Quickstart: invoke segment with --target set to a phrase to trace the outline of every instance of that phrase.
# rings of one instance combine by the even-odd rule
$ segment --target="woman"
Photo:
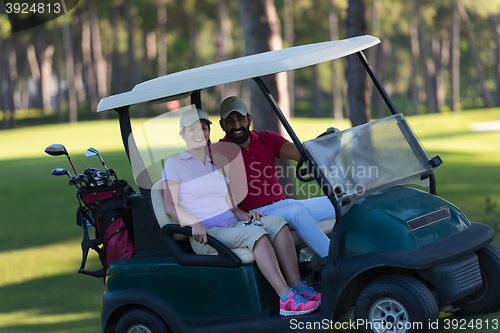
[[[191,244],[196,254],[210,254],[213,250],[207,243],[208,233],[230,248],[247,247],[253,252],[256,263],[262,273],[280,297],[280,314],[286,316],[307,314],[318,308],[321,302],[321,295],[305,285],[300,279],[294,243],[287,222],[281,217],[276,215],[268,216],[254,212],[245,212],[230,203],[226,179],[205,153],[210,133],[210,120],[204,110],[192,109],[182,113],[180,124],[180,135],[186,142],[186,150],[166,161],[163,173],[163,179],[167,184],[164,194],[165,212],[185,226],[191,226],[192,232]]]

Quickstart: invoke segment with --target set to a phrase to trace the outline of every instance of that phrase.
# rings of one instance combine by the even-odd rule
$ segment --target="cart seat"
[[[163,197],[163,181],[161,180],[154,184],[151,190],[151,198],[152,206],[160,228],[167,224],[175,224],[179,225],[179,222],[170,217],[165,211]],[[252,251],[247,248],[235,248],[231,249],[241,260],[243,264],[246,264],[254,262],[254,257]],[[326,219],[318,223],[322,230],[328,235],[331,233],[335,223],[335,219]],[[295,230],[291,230],[292,237],[296,246],[304,245],[304,242]],[[174,239],[179,241],[187,239],[186,235],[175,234]]]

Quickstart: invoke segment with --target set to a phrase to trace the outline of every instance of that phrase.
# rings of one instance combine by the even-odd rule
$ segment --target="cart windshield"
[[[199,139],[201,147],[214,165],[225,177],[236,205],[245,198],[248,192],[246,181],[246,176],[244,164],[240,149],[236,144],[228,143],[218,145],[219,151],[210,150],[206,149],[206,142],[199,133],[199,137],[189,139],[186,135],[182,136],[180,123],[184,113],[196,110],[195,105],[190,105],[160,115],[145,122],[133,130],[128,139],[128,144],[130,155],[130,160],[135,180],[139,188],[150,189],[156,182],[169,178],[163,173],[165,164],[169,158],[177,157],[182,151],[184,156],[187,149],[188,141],[192,144],[195,139]],[[221,134],[217,124],[215,120],[211,126],[213,139],[217,141]],[[229,171],[234,181],[229,183]],[[191,118],[188,125],[196,120]],[[188,174],[193,170],[183,170]],[[239,178],[245,181],[238,182]]]
[[[304,146],[311,154],[324,178],[334,189],[338,187],[344,194],[342,198],[350,198],[352,203],[366,195],[398,184],[417,184],[423,186],[428,186],[428,179],[420,180],[433,171],[429,163],[429,156],[412,131],[402,114],[397,114],[386,118],[339,132],[323,136],[304,142]]]

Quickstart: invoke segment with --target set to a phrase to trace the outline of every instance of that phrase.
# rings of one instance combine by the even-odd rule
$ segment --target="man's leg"
[[[304,242],[315,252],[321,257],[324,257],[328,255],[329,245],[330,240],[329,239],[317,224],[316,220],[311,213],[300,201],[292,200],[284,200],[253,210],[268,215],[280,215],[295,229]]]
[[[318,197],[308,199],[300,200],[296,200],[309,209],[312,215],[316,221],[320,221],[326,219],[335,218],[335,211],[333,206],[328,197],[324,196]]]

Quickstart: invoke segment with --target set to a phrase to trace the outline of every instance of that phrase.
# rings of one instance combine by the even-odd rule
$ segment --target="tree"
[[[426,101],[427,111],[429,113],[435,113],[437,110],[436,81],[436,75],[435,64],[432,58],[429,57],[429,53],[427,39],[426,27],[425,26],[422,17],[418,25],[418,32],[420,51],[420,58],[422,67],[424,71],[424,81]]]
[[[411,22],[409,28],[410,35],[411,63],[410,89],[412,107],[412,113],[416,115],[419,111],[418,112],[419,102],[419,88],[417,83],[418,73],[418,60],[420,57],[420,50],[418,32],[417,24],[415,22]]]
[[[64,46],[65,53],[66,75],[67,80],[68,84],[68,102],[69,106],[70,122],[77,122],[78,118],[78,111],[77,96],[75,84],[74,60],[73,53],[73,49],[71,35],[67,15],[63,15],[62,18],[62,27]]]
[[[238,0],[238,9],[240,21],[243,29],[245,44],[245,51],[247,55],[259,53],[283,48],[282,45],[280,23],[273,0]],[[251,107],[253,118],[253,125],[254,129],[259,130],[265,129],[285,134],[277,119],[259,88],[254,83],[251,88]],[[274,75],[269,75],[262,78],[264,82],[276,100],[280,108],[288,119],[289,117],[289,102],[286,72]],[[279,177],[280,185],[284,188],[288,188],[292,181],[291,176],[287,172],[283,172],[283,177]],[[277,166],[283,170],[288,170],[288,161],[283,159],[278,159]],[[292,196],[290,192],[286,195]]]
[[[97,11],[95,4],[95,0],[89,0],[89,10],[90,22],[92,37],[92,45],[94,60],[97,84],[97,94],[99,99],[106,98],[108,94],[107,85],[107,64],[103,54],[101,42],[101,36]],[[106,117],[107,113],[104,112],[99,115],[102,117]]]
[[[347,96],[349,105],[351,125],[356,126],[370,121],[370,91],[367,79],[367,74],[357,55],[351,55],[347,57],[346,77],[348,85],[348,92]],[[358,36],[366,34],[366,25],[364,0],[349,0],[349,4],[346,21],[346,32],[347,38]]]
[[[11,34],[10,37],[3,41],[0,40],[0,82],[5,83],[0,86],[0,96],[3,102],[0,106],[4,110],[3,125],[4,129],[15,128],[15,109],[13,96],[17,78],[18,78],[15,41]]]
[[[232,51],[231,34],[231,22],[229,14],[228,0],[219,0],[217,3],[218,31],[217,46],[217,50],[216,61],[219,62],[224,61],[230,59]],[[220,104],[224,98],[232,95],[236,94],[236,89],[234,84],[226,84],[215,87],[216,93],[216,103]]]
[[[284,0],[284,37],[287,47],[294,47],[294,38],[293,9],[293,0]],[[290,110],[290,116],[294,116],[295,98],[295,84],[294,82],[295,78],[294,71],[287,71],[287,79],[289,100]]]
[[[343,60],[335,61],[335,60],[331,62],[332,68],[332,97],[333,113],[333,117],[338,120],[343,120],[343,111],[342,109],[343,99],[342,82],[344,81],[340,74],[342,72],[337,68]],[[335,0],[328,0],[328,16],[329,32],[330,40],[339,40],[339,29],[338,16],[335,7]]]
[[[460,96],[459,98],[460,90],[460,18],[458,8],[458,4],[456,0],[452,6],[452,19],[451,38],[450,55],[451,59],[450,64],[451,98],[451,111],[458,111],[460,108]]]
[[[470,49],[474,64],[476,68],[480,88],[483,96],[484,102],[485,107],[489,108],[491,106],[490,97],[489,91],[486,85],[486,80],[485,80],[481,64],[479,60],[478,51],[476,47],[476,44],[469,18],[467,13],[463,4],[460,0],[457,0],[458,11],[463,22],[469,44]]]
[[[248,55],[265,52],[282,48],[282,44],[280,24],[274,4],[273,0],[260,0],[256,1],[246,0],[238,0],[239,18],[243,29],[245,42],[245,53]],[[251,107],[254,118],[253,124],[255,129],[268,129],[273,131],[280,132],[277,117],[268,116],[273,113],[259,88],[255,85],[252,85],[251,94]],[[286,74],[268,75],[262,79],[278,103],[285,116],[289,117],[289,109]]]
[[[496,106],[500,106],[500,26],[496,18],[492,13],[488,16],[492,29],[496,48],[495,51],[495,67],[494,65],[495,70],[496,92],[495,94]]]

